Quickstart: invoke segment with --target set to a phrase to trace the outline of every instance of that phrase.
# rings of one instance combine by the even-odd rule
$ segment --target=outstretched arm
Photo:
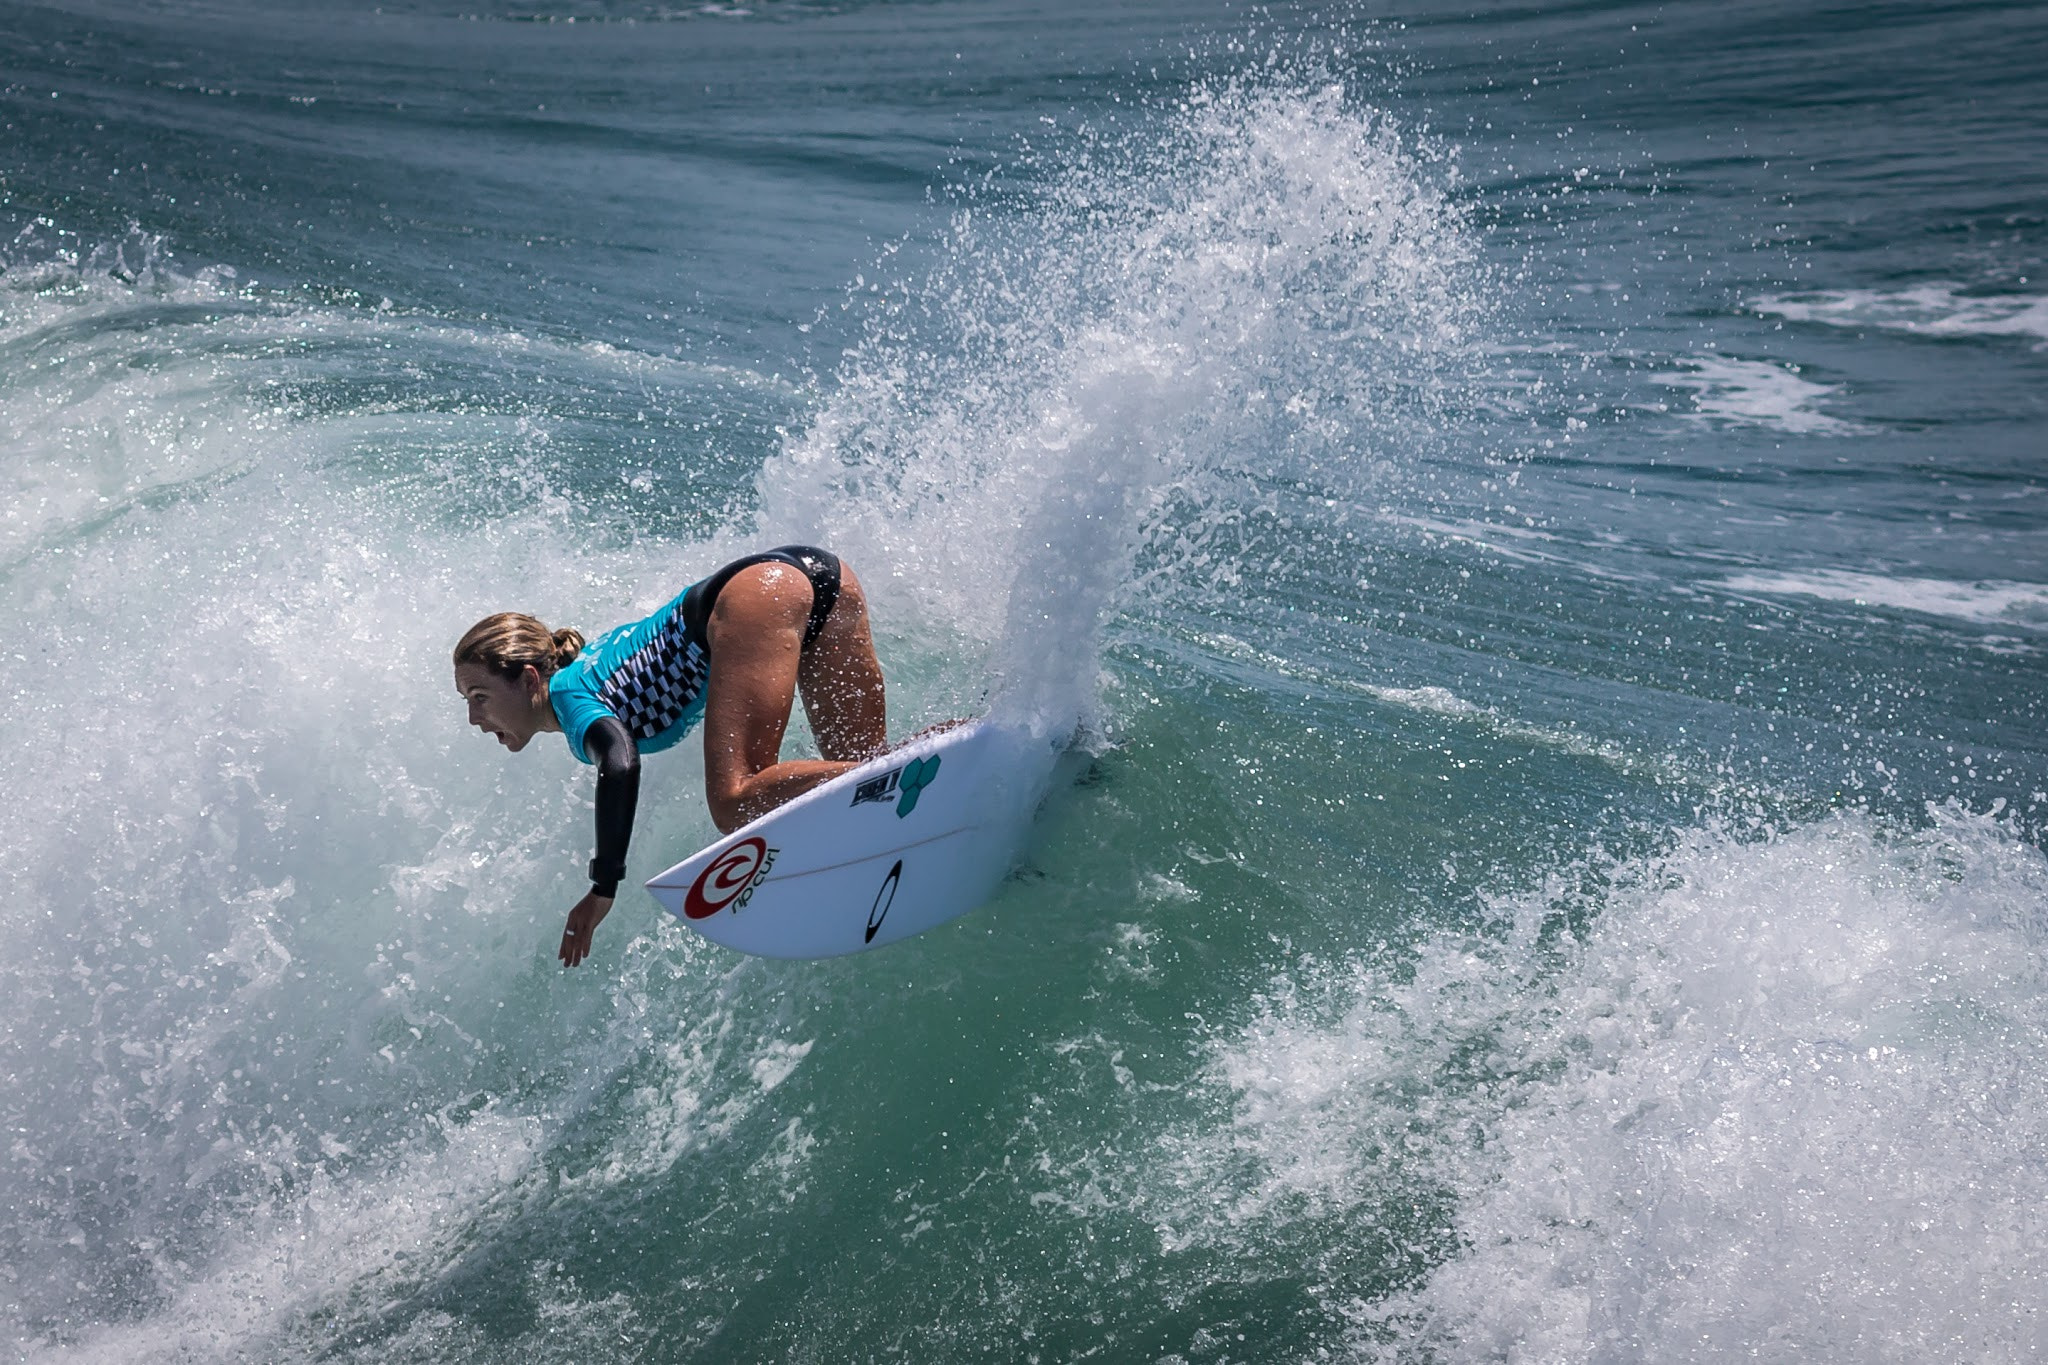
[[[591,889],[570,912],[558,956],[565,967],[575,966],[589,955],[594,930],[611,908],[619,880],[624,876],[639,787],[639,758],[636,744],[622,722],[608,716],[594,722],[584,736],[584,747],[598,768],[596,807],[596,854],[590,865]]]

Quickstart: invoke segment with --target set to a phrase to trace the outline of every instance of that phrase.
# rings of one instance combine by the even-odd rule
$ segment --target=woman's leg
[[[799,670],[799,686],[804,707],[822,757],[828,760],[860,762],[884,752],[887,748],[884,680],[873,645],[864,593],[854,573],[841,562],[839,597],[814,641],[802,654]]]
[[[707,803],[720,830],[731,831],[886,748],[882,681],[869,634],[864,598],[856,579],[844,572],[840,599],[808,650],[801,644],[814,596],[804,572],[774,561],[748,566],[729,578],[710,610],[706,633],[712,659],[703,724]],[[780,750],[792,706],[799,687],[824,759],[781,761]]]

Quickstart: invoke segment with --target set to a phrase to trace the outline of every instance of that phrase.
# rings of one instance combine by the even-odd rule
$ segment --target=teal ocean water
[[[67,3],[0,2],[0,765],[9,812],[0,850],[0,1347],[32,1362],[2036,1360],[2048,1351],[2048,106],[2048,12],[2028,3],[1311,5],[579,0]],[[746,960],[700,942],[629,892],[575,973],[552,955],[589,852],[591,780],[556,744],[511,759],[463,725],[447,650],[479,614],[513,606],[593,632],[653,606],[736,551],[806,538],[840,550],[869,586],[898,733],[974,708],[998,686],[1089,717],[1091,759],[992,906],[889,950],[817,964]],[[631,871],[649,877],[712,833],[689,747],[649,761]]]

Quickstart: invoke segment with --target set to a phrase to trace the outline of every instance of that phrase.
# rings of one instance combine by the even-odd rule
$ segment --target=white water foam
[[[1166,1135],[1128,1183],[1168,1249],[1217,1248],[1257,1275],[1266,1257],[1295,1255],[1289,1229],[1320,1222],[1324,1241],[1382,1239],[1410,1247],[1421,1272],[1409,1283],[1359,1284],[1355,1264],[1323,1254],[1308,1269],[1362,1358],[1456,1361],[2038,1359],[2048,1342],[2048,1242],[2041,1237],[2048,1166],[2048,859],[1990,819],[1939,811],[1931,828],[1903,833],[1854,815],[1771,836],[1699,830],[1660,858],[1571,871],[1538,894],[1498,901],[1494,925],[1473,935],[1434,935],[1409,970],[1392,959],[1336,967],[1300,964],[1240,1030],[1219,1036],[1209,1078],[1225,1105],[1220,1125]],[[1415,1209],[1450,1207],[1448,1236],[1431,1234]]]
[[[1798,366],[1786,363],[1748,360],[1713,354],[1699,354],[1678,361],[1679,370],[1656,375],[1657,382],[1693,393],[1690,420],[1739,426],[1752,426],[1799,435],[1850,435],[1869,430],[1862,425],[1828,415],[1819,406],[1840,390],[1838,385],[1825,385],[1803,377]]]
[[[1964,286],[1953,283],[1932,283],[1900,290],[1817,291],[1759,296],[1746,304],[1761,315],[1846,328],[1867,328],[1940,338],[2029,337],[2048,342],[2048,296],[1962,293]]]
[[[1837,570],[1817,570],[1805,572],[1753,572],[1731,576],[1714,585],[1726,591],[1812,597],[1861,606],[1875,606],[1989,625],[2035,627],[2048,627],[2048,585],[1993,580],[1973,582],[1879,575]]]
[[[271,397],[382,377],[395,332],[416,362],[469,366],[444,381],[459,396],[508,353],[544,349],[550,365],[601,376],[625,361],[615,354],[284,300],[246,299],[163,266],[116,274],[87,260],[0,273],[8,345],[35,361],[9,370],[4,466],[17,492],[0,622],[0,691],[11,716],[0,776],[16,802],[0,861],[0,927],[15,946],[0,970],[0,1120],[3,1124],[0,1337],[22,1358],[91,1361],[332,1358],[337,1340],[370,1332],[535,1210],[739,1142],[734,1191],[800,1181],[807,1147],[801,1131],[739,1132],[734,1126],[802,1063],[804,1041],[737,1025],[718,976],[693,969],[679,930],[626,914],[605,928],[622,966],[609,975],[544,970],[588,849],[588,777],[557,748],[516,762],[466,729],[447,673],[450,642],[475,617],[511,601],[575,623],[618,620],[674,590],[676,546],[591,547],[592,512],[553,487],[551,418],[480,410],[462,396],[360,407]],[[641,831],[648,848],[688,846],[710,830],[685,769],[650,773]],[[636,1074],[632,1114],[591,1151],[555,1146],[622,1069]],[[422,1321],[420,1342],[467,1339]]]

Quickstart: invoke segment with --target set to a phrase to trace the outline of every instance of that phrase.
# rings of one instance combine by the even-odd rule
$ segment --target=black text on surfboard
[[[941,756],[934,754],[866,780],[856,786],[851,804],[879,803],[897,797],[897,817],[906,817],[915,809],[921,792],[935,779],[941,764]]]

